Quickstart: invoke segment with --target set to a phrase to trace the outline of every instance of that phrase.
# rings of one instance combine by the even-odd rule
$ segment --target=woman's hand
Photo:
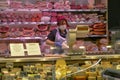
[[[60,47],[62,47],[62,43],[60,42],[55,42],[55,46],[58,47],[62,48]]]

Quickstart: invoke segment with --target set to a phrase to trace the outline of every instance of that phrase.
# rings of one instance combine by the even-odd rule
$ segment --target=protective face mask
[[[65,30],[67,26],[65,25],[60,25],[59,28],[61,30]]]
[[[101,47],[102,51],[107,51],[107,47],[103,47],[105,46]]]

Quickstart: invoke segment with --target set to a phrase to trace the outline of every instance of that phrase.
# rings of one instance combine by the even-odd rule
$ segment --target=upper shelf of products
[[[34,8],[34,9],[38,8],[36,9],[42,9],[40,10],[45,9],[92,9],[101,8],[99,9],[104,8],[108,7],[107,6],[107,0],[1,0],[0,3],[0,8],[12,8],[16,9],[20,8],[25,9],[23,8],[28,9]]]
[[[106,21],[107,4],[107,0],[38,0],[40,1],[36,0],[5,0],[3,1],[4,0],[0,1],[0,16],[1,14],[0,23],[2,25],[17,25],[34,24],[47,24],[43,22],[42,21],[42,20],[46,21],[46,18],[49,25],[50,24],[56,24],[56,17],[60,15],[66,16],[65,17],[70,23],[81,24],[89,24],[93,23]],[[45,16],[49,16],[49,18],[47,17],[48,18],[44,17]],[[85,14],[86,13],[88,14]]]

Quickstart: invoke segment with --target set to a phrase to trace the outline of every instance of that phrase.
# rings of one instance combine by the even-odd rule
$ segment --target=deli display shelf
[[[95,60],[99,59],[106,60],[113,60],[114,59],[119,60],[120,58],[120,54],[111,54],[109,55],[82,55],[68,56],[48,56],[50,57],[41,56],[43,57],[39,56],[25,57],[1,57],[0,59],[0,63],[13,62],[37,62],[35,61],[40,62],[38,61],[42,62],[47,61],[51,62],[52,61],[56,61],[57,59],[61,59],[62,58],[66,60],[70,60],[68,61],[72,60],[70,61],[74,60],[72,61],[77,60],[81,61],[86,60],[84,61],[89,60],[87,61],[91,60]]]
[[[21,37],[11,38],[7,37],[9,38],[0,38],[0,40],[29,40],[33,39],[36,40],[40,40],[44,38],[42,37]]]

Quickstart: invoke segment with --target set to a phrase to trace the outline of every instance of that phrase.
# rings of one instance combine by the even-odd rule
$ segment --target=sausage
[[[102,29],[93,29],[93,31],[98,32],[102,31],[106,31],[106,29],[104,28]]]
[[[96,31],[91,31],[90,34],[95,35],[105,35],[107,33],[104,31],[100,31],[102,32],[98,31],[100,32]]]

